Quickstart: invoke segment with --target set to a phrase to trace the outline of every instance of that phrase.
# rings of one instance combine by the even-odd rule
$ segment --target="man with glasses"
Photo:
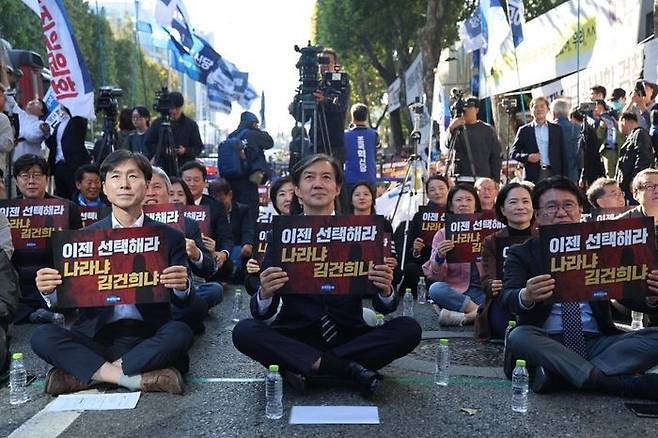
[[[16,248],[12,257],[12,261],[19,275],[21,294],[20,304],[13,322],[18,323],[24,322],[43,323],[52,322],[53,313],[46,309],[46,304],[37,289],[35,282],[36,272],[43,267],[52,266],[53,262],[51,249]],[[67,203],[69,207],[69,229],[75,229],[82,228],[79,208],[73,202],[53,196],[47,193],[49,170],[48,164],[43,157],[31,154],[26,154],[17,159],[13,165],[13,173],[18,190],[24,199],[40,200],[45,199],[60,199],[63,203]]]
[[[588,189],[586,194],[589,202],[595,208],[620,208],[625,206],[625,197],[616,180],[609,178],[602,177],[597,179],[596,179]]]
[[[631,188],[631,182],[635,176],[644,169],[651,167],[654,163],[653,146],[648,132],[638,124],[638,119],[635,113],[629,112],[624,112],[621,117],[619,123],[620,130],[626,139],[620,149],[616,170],[615,178],[624,192],[630,204],[636,204]]]
[[[510,310],[517,314],[518,326],[510,333],[507,344],[510,357],[506,359],[506,374],[511,375],[510,358],[525,358],[534,370],[532,389],[536,392],[545,392],[551,388],[551,381],[560,378],[579,389],[602,392],[619,396],[658,399],[658,375],[643,373],[658,363],[658,330],[653,328],[624,333],[617,329],[612,321],[609,301],[595,301],[575,303],[556,303],[554,299],[555,280],[542,269],[539,237],[532,237],[524,243],[510,247],[505,264],[503,299]],[[579,223],[584,199],[576,185],[566,177],[556,176],[541,181],[534,189],[533,200],[538,226]],[[619,300],[622,304],[634,310],[650,312],[658,310],[658,270],[651,270],[647,282],[651,297],[639,300]]]

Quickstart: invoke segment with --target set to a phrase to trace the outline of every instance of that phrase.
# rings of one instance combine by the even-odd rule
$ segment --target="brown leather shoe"
[[[168,368],[146,372],[141,375],[141,385],[140,389],[145,392],[167,392],[173,394],[183,394],[184,390],[183,380],[179,371],[176,368],[170,367]]]
[[[78,379],[61,369],[55,368],[51,368],[46,376],[45,383],[45,393],[52,395],[57,395],[80,391],[89,389],[91,386],[80,381]]]

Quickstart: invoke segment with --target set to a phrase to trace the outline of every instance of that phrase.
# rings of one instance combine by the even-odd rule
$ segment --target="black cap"
[[[466,99],[464,104],[464,108],[475,107],[475,108],[479,108],[479,101],[477,98],[473,97],[470,97]]]
[[[184,104],[184,99],[183,95],[179,92],[174,91],[170,93],[170,97],[171,107],[174,108],[178,108],[183,106]]]

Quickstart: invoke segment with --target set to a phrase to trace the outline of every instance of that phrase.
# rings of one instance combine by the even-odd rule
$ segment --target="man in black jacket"
[[[657,399],[658,374],[640,374],[658,364],[658,329],[651,328],[624,334],[616,328],[612,320],[609,300],[574,303],[557,303],[554,298],[555,280],[543,271],[539,237],[532,237],[524,243],[510,247],[505,263],[503,299],[510,311],[517,314],[518,326],[510,333],[507,345],[511,356],[525,359],[535,370],[532,388],[536,393],[548,390],[551,375],[557,375],[579,389],[592,390],[623,396]],[[575,184],[564,176],[554,176],[539,182],[533,191],[533,204],[538,225],[578,223],[581,216],[584,197]],[[652,270],[647,280],[651,296],[645,300],[620,300],[626,307],[643,312],[657,311],[658,301],[658,270]],[[508,376],[512,368],[506,365]]]
[[[77,116],[64,119],[55,129],[53,133],[46,140],[46,144],[50,151],[48,163],[53,172],[55,179],[55,195],[65,199],[71,199],[72,196],[76,189],[74,176],[77,169],[83,165],[91,162],[91,158],[85,146],[85,140],[87,129],[87,119]]]
[[[169,112],[174,145],[174,152],[176,156],[179,170],[186,163],[195,159],[203,149],[203,145],[197,123],[193,120],[186,116],[183,112],[184,99],[181,93],[177,92],[170,92],[171,108]],[[157,155],[158,137],[162,124],[162,120],[159,116],[151,125],[148,130],[144,141],[145,155],[150,159]]]
[[[560,126],[554,123],[548,122],[546,118],[549,108],[549,101],[544,97],[536,97],[531,102],[530,107],[534,117],[533,121],[520,127],[511,148],[511,158],[524,164],[525,172],[525,179],[534,183],[553,175],[561,175],[565,174],[564,155],[564,139]]]
[[[239,126],[228,137],[239,136],[243,143],[248,168],[247,175],[237,178],[226,178],[230,184],[235,200],[248,206],[252,222],[256,222],[258,214],[259,199],[258,186],[266,182],[270,175],[270,168],[265,158],[264,151],[273,147],[273,139],[267,132],[259,129],[259,120],[253,113],[246,111],[241,114]]]
[[[288,280],[288,274],[280,267],[272,266],[274,255],[269,245],[262,265],[260,289],[251,298],[251,311],[253,318],[240,321],[233,330],[233,343],[238,350],[264,365],[277,364],[288,372],[302,374],[303,378],[319,374],[349,378],[357,384],[365,397],[377,390],[379,375],[374,371],[407,354],[417,346],[420,340],[421,328],[413,318],[405,317],[395,318],[376,328],[368,327],[363,320],[362,297],[358,295],[337,296],[333,295],[318,296],[299,293],[280,296],[277,292]],[[292,176],[296,196],[303,201],[305,215],[330,215],[335,213],[335,200],[342,186],[342,172],[336,160],[325,155],[309,155],[298,163]],[[394,271],[385,264],[376,266],[367,273],[369,279],[380,292],[371,298],[374,309],[382,313],[389,313],[395,310],[398,300],[392,285]],[[282,306],[275,320],[269,326],[262,322],[274,316],[281,302]]]
[[[632,204],[636,203],[631,190],[631,183],[634,177],[642,170],[651,167],[654,163],[653,149],[651,139],[647,131],[643,128],[639,126],[636,114],[629,112],[624,112],[621,117],[619,123],[622,134],[627,137],[620,149],[615,178],[624,192],[627,200]]]
[[[20,304],[15,316],[15,323],[31,322],[36,323],[52,322],[53,313],[46,310],[46,304],[41,297],[35,285],[35,274],[40,268],[53,265],[51,248],[40,249],[28,248],[16,248],[12,257],[12,261],[18,272],[20,280],[21,294]],[[67,199],[61,199],[51,195],[46,192],[48,182],[49,170],[48,164],[43,157],[30,154],[26,154],[17,159],[13,166],[13,173],[17,187],[23,198],[36,200],[47,199],[58,199],[64,204],[68,205],[69,213],[69,229],[78,229],[82,227],[80,212],[77,205]]]

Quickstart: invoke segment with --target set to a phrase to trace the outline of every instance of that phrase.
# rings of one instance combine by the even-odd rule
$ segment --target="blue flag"
[[[516,47],[524,40],[523,33],[523,25],[525,24],[524,13],[524,7],[523,0],[508,0],[508,16],[512,33],[514,47]]]

